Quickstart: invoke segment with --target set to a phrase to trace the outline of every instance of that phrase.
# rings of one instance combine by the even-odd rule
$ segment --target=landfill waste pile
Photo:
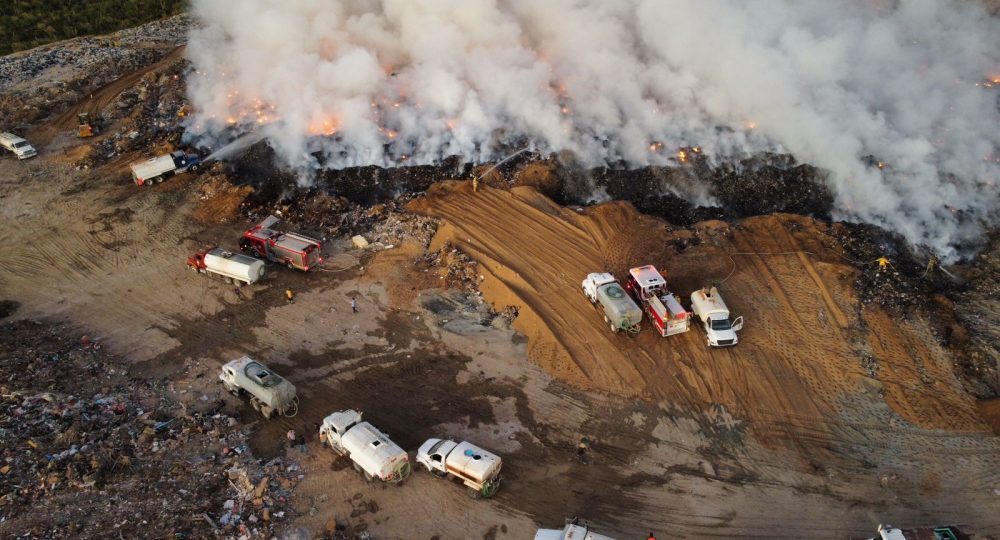
[[[160,58],[168,48],[182,45],[186,40],[186,35],[191,22],[187,14],[174,17],[101,37],[85,37],[44,46],[0,58],[0,89],[9,107],[0,107],[0,121],[6,125],[33,122],[53,110],[60,110],[85,98],[96,89],[117,79],[125,74],[150,64]],[[59,77],[48,77],[50,71],[59,73]]]
[[[133,152],[144,155],[150,150],[156,154],[168,153],[180,147],[183,130],[179,116],[185,108],[183,71],[186,62],[179,57],[174,59],[158,73],[146,73],[134,87],[124,90],[112,101],[95,113],[102,124],[117,126],[115,131],[99,138],[75,164],[80,168],[94,168],[119,155]]]
[[[131,377],[124,360],[105,351],[97,339],[72,333],[67,327],[26,320],[0,325],[0,505],[0,538],[21,538],[271,538],[294,513],[290,507],[295,487],[302,477],[297,464],[281,457],[265,462],[255,459],[247,447],[247,426],[225,412],[221,393],[202,395],[191,408],[171,398],[168,383]]]

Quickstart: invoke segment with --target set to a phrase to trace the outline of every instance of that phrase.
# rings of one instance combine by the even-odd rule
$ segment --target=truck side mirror
[[[743,316],[739,316],[733,323],[732,326],[732,330],[736,332],[740,331],[742,329],[743,325]]]

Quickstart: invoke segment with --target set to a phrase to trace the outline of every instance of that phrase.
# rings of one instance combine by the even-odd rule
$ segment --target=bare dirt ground
[[[203,178],[184,175],[147,190],[131,183],[123,161],[78,171],[68,158],[83,143],[68,133],[64,113],[37,128],[54,133],[37,158],[20,163],[5,153],[0,158],[0,299],[21,303],[10,319],[68,321],[129,362],[130,373],[209,400],[224,399],[250,431],[250,447],[260,461],[283,455],[301,465],[303,475],[289,501],[289,519],[275,531],[288,537],[363,536],[378,538],[531,538],[537,526],[560,526],[565,516],[586,516],[599,531],[621,538],[642,538],[649,530],[668,538],[845,538],[870,536],[879,522],[912,525],[961,523],[984,538],[1000,538],[1000,441],[979,413],[996,407],[976,403],[954,378],[950,355],[920,316],[899,321],[877,306],[862,306],[851,286],[856,268],[837,243],[836,226],[792,215],[763,216],[731,223],[703,222],[685,230],[639,214],[628,204],[612,203],[579,211],[558,206],[530,187],[473,191],[464,183],[442,183],[410,205],[410,211],[442,220],[430,251],[449,243],[477,260],[483,296],[494,308],[519,307],[513,329],[484,321],[481,301],[474,292],[449,289],[447,277],[417,263],[425,248],[413,241],[374,253],[352,250],[343,236],[327,242],[325,270],[307,275],[272,267],[267,278],[236,296],[231,286],[184,269],[186,255],[207,242],[232,247],[248,222],[208,225],[192,218]],[[356,408],[411,453],[429,436],[465,437],[504,456],[505,483],[493,501],[470,500],[460,487],[418,471],[402,486],[369,484],[315,441],[317,423],[334,409]],[[609,270],[622,277],[628,267],[646,262],[665,269],[671,286],[681,295],[716,280],[732,309],[748,319],[738,348],[709,350],[699,329],[664,340],[647,328],[635,339],[612,335],[578,289],[587,272]],[[249,407],[224,394],[212,382],[219,365],[239,354],[250,354],[273,366],[297,385],[303,404],[299,416],[257,423]],[[0,537],[24,535],[22,517],[0,507]],[[286,447],[285,434],[289,429],[308,434],[307,453]],[[583,460],[575,455],[581,437],[591,441]],[[297,292],[294,304],[284,300],[286,287]],[[101,531],[83,530],[76,535],[99,538]],[[351,297],[358,298],[359,314],[350,312]]]

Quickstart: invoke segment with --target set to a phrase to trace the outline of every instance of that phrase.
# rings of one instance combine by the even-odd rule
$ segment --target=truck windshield
[[[14,148],[21,148],[25,147],[29,145],[27,141],[21,141],[13,144]]]
[[[731,323],[728,319],[711,319],[711,328],[714,330],[729,330],[732,328]]]

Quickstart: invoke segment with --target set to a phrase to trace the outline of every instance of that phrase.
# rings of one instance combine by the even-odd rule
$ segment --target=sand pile
[[[985,432],[973,399],[964,392],[952,372],[950,353],[934,341],[928,324],[920,320],[898,321],[876,306],[862,307],[851,288],[857,270],[836,246],[837,228],[802,216],[780,215],[751,218],[734,225],[712,220],[683,230],[636,212],[629,203],[613,202],[577,212],[556,205],[532,188],[520,187],[505,191],[482,186],[474,194],[469,183],[449,182],[433,187],[426,197],[411,202],[410,210],[443,220],[431,249],[449,242],[474,257],[485,280],[480,289],[495,306],[515,305],[521,309],[514,326],[529,337],[529,357],[557,377],[576,385],[622,395],[646,397],[700,410],[717,403],[754,422],[755,429],[781,435],[791,430],[819,439],[853,421],[857,411],[841,405],[846,398],[860,394],[888,403],[902,418],[922,427]],[[586,273],[611,270],[622,281],[629,267],[652,263],[664,271],[673,290],[688,304],[689,293],[707,283],[721,283],[720,289],[735,316],[745,315],[746,327],[736,348],[708,349],[701,329],[663,339],[647,325],[635,339],[610,333],[579,290]]]

